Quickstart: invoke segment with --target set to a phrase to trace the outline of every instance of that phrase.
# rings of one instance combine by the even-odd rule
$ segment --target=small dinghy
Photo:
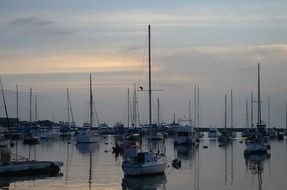
[[[182,168],[181,167],[181,160],[179,159],[174,159],[172,162],[172,166],[176,169]]]

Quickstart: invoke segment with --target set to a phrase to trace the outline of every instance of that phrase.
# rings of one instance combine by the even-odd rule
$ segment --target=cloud
[[[236,72],[241,73],[252,73],[252,74],[256,73],[257,69],[257,67],[253,66],[251,67],[245,67],[236,69],[235,73]]]
[[[134,47],[120,48],[118,51],[118,53],[133,53],[143,49],[143,48],[138,46],[134,46]]]
[[[43,19],[39,17],[33,16],[28,17],[18,18],[10,22],[9,24],[12,28],[16,28],[18,32],[22,33],[25,35],[31,35],[50,36],[67,36],[73,34],[74,32],[69,31],[66,29],[57,25],[57,23],[51,20]]]
[[[9,23],[10,25],[24,27],[22,26],[29,27],[38,27],[50,25],[54,23],[53,21],[47,20],[43,20],[38,17],[32,16],[31,17],[21,18],[15,19],[17,20],[12,21]]]
[[[140,11],[135,11],[123,12],[119,11],[115,12],[111,12],[108,14],[105,12],[101,12],[78,15],[70,15],[69,19],[73,20],[74,22],[84,26],[85,25],[104,24],[102,25],[113,24],[145,24],[147,23],[159,25],[165,26],[163,25],[183,26],[187,25],[191,26],[195,25],[231,25],[262,24],[266,24],[275,25],[279,23],[282,24],[287,23],[287,14],[279,12],[279,13],[268,12],[260,13],[262,12],[248,13],[242,14],[242,12],[229,12],[225,11],[221,12],[207,11],[193,11],[192,13],[188,10],[180,12],[180,13],[172,11],[157,12],[147,11]]]
[[[167,60],[174,60],[171,58],[177,57],[186,58],[184,59],[190,58],[189,62],[195,57],[201,57],[201,59],[206,59],[204,58],[211,57],[216,58],[219,60],[231,60],[235,58],[241,59],[243,61],[247,61],[246,60],[254,62],[268,60],[268,63],[275,63],[280,61],[286,60],[287,52],[287,44],[269,44],[265,45],[243,46],[215,46],[193,47],[187,47],[171,49],[163,48],[160,51],[160,55],[157,60],[160,60],[164,57],[165,63],[171,62]],[[276,57],[276,59],[273,58]]]

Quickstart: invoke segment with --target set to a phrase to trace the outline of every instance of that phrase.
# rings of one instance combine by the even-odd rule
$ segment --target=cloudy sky
[[[193,99],[193,85],[200,85],[201,124],[205,126],[213,125],[219,127],[223,126],[224,93],[229,95],[232,88],[234,95],[234,103],[235,127],[245,126],[245,99],[250,97],[250,90],[256,91],[256,63],[261,62],[262,79],[263,117],[267,122],[267,97],[270,96],[271,126],[285,127],[285,103],[287,99],[286,75],[287,67],[287,15],[286,10],[287,2],[283,0],[266,0],[242,1],[224,0],[219,1],[209,0],[181,0],[177,1],[167,0],[47,0],[10,0],[0,2],[0,72],[5,90],[10,117],[15,116],[15,85],[19,84],[20,94],[20,119],[28,119],[29,99],[29,87],[38,97],[38,119],[52,119],[54,114],[55,120],[66,120],[66,88],[69,88],[75,118],[78,124],[88,120],[88,92],[89,72],[93,77],[93,87],[97,110],[101,122],[106,122],[112,125],[115,121],[127,121],[127,88],[133,88],[133,82],[147,89],[147,26],[151,23],[152,42],[153,85],[155,89],[164,89],[164,91],[153,93],[153,103],[159,96],[162,118],[169,123],[174,112],[178,118],[188,116],[188,101]],[[139,93],[139,102],[141,122],[147,121],[147,94]],[[1,98],[0,115],[4,116],[3,102]]]

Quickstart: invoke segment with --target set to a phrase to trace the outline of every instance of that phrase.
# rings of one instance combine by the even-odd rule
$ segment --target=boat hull
[[[86,130],[82,131],[81,131],[77,137],[76,135],[76,143],[94,143],[98,142],[98,137],[89,130],[84,131]]]
[[[244,152],[245,155],[252,154],[264,154],[268,153],[268,146],[264,144],[258,143],[250,143],[246,145],[246,150]]]
[[[144,175],[148,175],[164,173],[165,170],[167,165],[166,163],[153,163],[149,164],[149,163],[140,165],[142,164],[132,165],[127,163],[123,163],[122,165],[122,169],[125,174],[126,175],[131,176]]]
[[[60,166],[64,164],[60,162],[52,162],[46,161],[48,162],[40,161],[23,161],[21,162],[10,162],[5,164],[1,164],[0,167],[0,177],[4,177],[23,176],[28,176],[45,174],[46,175],[53,175],[57,174],[60,170]]]

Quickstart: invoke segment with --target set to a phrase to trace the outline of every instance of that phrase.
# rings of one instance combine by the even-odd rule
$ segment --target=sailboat
[[[231,105],[230,110],[231,110],[230,113],[230,123],[231,125],[229,133],[231,139],[232,138],[236,138],[236,134],[233,130],[233,92],[231,89],[231,96],[230,94],[231,99],[230,100],[231,102],[230,107]]]
[[[127,149],[125,151],[124,159],[122,165],[122,169],[125,175],[131,176],[144,175],[150,175],[155,174],[164,173],[167,166],[167,159],[165,155],[164,154],[154,153],[151,149],[151,147],[149,151],[142,151],[135,147]],[[148,27],[149,50],[149,90],[148,88],[149,96],[149,125],[152,126],[151,100],[151,92],[152,94],[151,85],[151,58],[150,37],[150,24]],[[150,137],[152,130],[150,126],[150,128]]]
[[[17,154],[12,155],[9,149],[10,148],[2,148],[0,151],[1,162],[0,165],[0,178],[5,178],[5,182],[8,184],[9,180],[13,180],[19,177],[23,176],[27,177],[28,176],[35,176],[39,175],[44,176],[51,176],[56,175],[60,171],[60,167],[63,166],[63,162],[59,161],[42,161],[30,160]],[[8,128],[10,132],[9,120],[7,108],[5,98],[2,82],[1,77],[0,78],[0,84],[3,98],[6,115],[8,127]],[[30,124],[31,122],[31,105],[32,93],[32,89],[30,89]]]
[[[5,136],[5,134],[4,136],[5,132],[4,127],[3,129],[1,125],[0,127],[0,147],[7,147],[9,142],[8,141]],[[0,76],[0,82],[2,95],[5,109],[6,117],[9,130],[10,129],[9,126],[10,128],[9,123],[9,119],[7,109],[5,98],[4,91],[1,78]],[[8,131],[10,132],[10,130]]]
[[[96,134],[92,131],[93,121],[93,99],[92,88],[92,84],[91,73],[90,75],[90,124],[86,127],[82,127],[80,130],[79,134],[75,137],[76,143],[94,143],[98,142],[98,138]]]
[[[60,136],[63,137],[69,137],[74,136],[76,126],[73,118],[72,106],[70,98],[69,90],[67,87],[67,120],[68,118],[67,122],[64,123],[60,128]],[[72,118],[72,122],[70,122],[70,114]]]
[[[36,134],[32,131],[30,131],[24,135],[23,140],[23,144],[38,144],[39,142],[39,137],[35,135]],[[30,127],[32,130],[32,88],[30,88],[30,107],[29,122]]]
[[[218,141],[222,144],[226,144],[231,140],[231,136],[230,133],[226,127],[227,125],[227,96],[225,93],[225,104],[224,119],[224,128],[221,132],[220,130],[221,135],[219,135],[217,139],[218,139]]]
[[[244,153],[245,156],[248,156],[252,154],[257,154],[261,153],[266,154],[270,148],[270,146],[271,145],[267,144],[267,139],[266,124],[262,121],[261,116],[261,103],[260,84],[260,65],[258,62],[258,97],[257,102],[258,110],[257,108],[258,115],[257,119],[256,131],[253,137],[248,140],[246,146]]]

